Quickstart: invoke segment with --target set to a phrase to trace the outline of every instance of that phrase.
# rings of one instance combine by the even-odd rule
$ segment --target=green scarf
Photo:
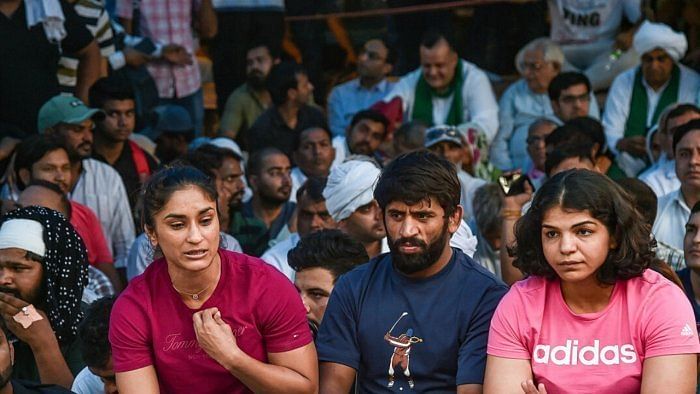
[[[624,137],[639,136],[639,135],[646,136],[647,130],[646,124],[648,113],[648,99],[645,87],[642,82],[642,76],[641,67],[635,71],[635,76],[630,106],[630,112],[625,127]],[[662,93],[654,112],[652,119],[651,124],[656,124],[661,113],[668,106],[678,101],[680,70],[678,66],[674,64],[670,81]]]
[[[436,92],[433,88],[428,85],[422,73],[415,88],[415,99],[412,114],[412,120],[419,120],[431,125],[435,125],[433,118],[433,106],[432,101],[433,97],[447,98],[451,95],[454,95],[447,117],[444,124],[449,125],[458,125],[463,122],[462,115],[462,89],[464,81],[462,61],[458,59],[454,77],[446,92],[441,94]]]

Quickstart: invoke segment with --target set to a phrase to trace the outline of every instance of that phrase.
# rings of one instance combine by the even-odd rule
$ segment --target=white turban
[[[477,237],[473,235],[473,234],[470,228],[464,220],[460,220],[460,225],[456,232],[452,236],[450,242],[450,246],[455,247],[461,249],[464,253],[472,258],[476,250],[477,244]]]
[[[373,193],[380,174],[380,170],[375,164],[370,161],[356,160],[350,160],[332,168],[322,195],[326,198],[326,207],[336,222],[347,218],[360,207],[369,203],[374,199]]]
[[[44,257],[46,253],[46,246],[43,237],[43,228],[40,222],[27,219],[11,219],[4,222],[0,228],[0,249],[17,248],[31,252],[39,256]]]
[[[686,37],[683,33],[676,32],[668,26],[664,24],[645,21],[640,27],[634,36],[633,45],[634,49],[640,56],[657,48],[664,50],[676,61],[680,60],[685,54],[688,45]]]

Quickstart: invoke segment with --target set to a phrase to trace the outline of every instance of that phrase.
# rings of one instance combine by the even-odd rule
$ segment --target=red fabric
[[[161,393],[247,393],[251,391],[199,347],[193,328],[192,315],[200,310],[216,307],[221,311],[223,320],[230,325],[239,346],[247,355],[267,363],[267,354],[291,351],[311,343],[312,338],[301,299],[292,283],[273,267],[256,258],[220,249],[221,263],[221,276],[213,295],[197,310],[189,309],[172,286],[166,263],[162,258],[153,262],[143,274],[133,279],[114,305],[111,315],[109,333],[115,372],[126,372],[152,365],[156,369]]]
[[[134,163],[141,184],[144,184],[147,179],[151,173],[151,170],[148,163],[145,152],[133,141],[129,140],[128,142],[130,146],[132,153],[132,159]]]
[[[98,263],[113,263],[113,258],[108,246],[101,226],[99,220],[90,208],[71,200],[71,215],[70,222],[82,239],[87,249],[89,263],[94,266]]]
[[[372,105],[371,109],[375,110],[383,114],[389,121],[389,125],[388,130],[387,137],[393,133],[395,129],[403,123],[403,105],[401,97],[396,97],[388,102],[380,101]]]

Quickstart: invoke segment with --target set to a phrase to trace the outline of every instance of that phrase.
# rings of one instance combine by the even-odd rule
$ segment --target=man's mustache
[[[0,292],[12,295],[14,297],[20,299],[22,299],[18,290],[16,289],[0,286]]]

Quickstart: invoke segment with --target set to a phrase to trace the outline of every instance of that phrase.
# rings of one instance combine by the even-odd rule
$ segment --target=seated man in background
[[[335,158],[335,149],[332,144],[332,137],[330,132],[326,129],[322,127],[312,127],[301,132],[295,142],[292,158],[296,165],[291,171],[292,186],[290,197],[290,202],[297,202],[296,195],[297,191],[309,177],[323,178],[327,178]]]
[[[18,340],[15,344],[15,365],[12,377],[71,388],[74,377],[84,366],[80,351],[80,343],[77,334],[77,326],[82,317],[81,298],[88,279],[87,270],[87,255],[83,242],[64,216],[58,212],[41,207],[27,207],[12,211],[0,217],[0,263],[2,267],[0,283],[0,312],[8,329]]]
[[[362,155],[374,158],[377,162],[382,163],[384,158],[378,150],[381,144],[387,138],[389,124],[387,119],[381,112],[370,109],[357,112],[353,117],[346,131],[345,135],[335,136],[333,139],[333,146],[335,149],[335,156],[334,165],[337,165],[345,161],[350,155]]]
[[[289,250],[288,257],[289,266],[296,272],[294,282],[307,309],[307,316],[315,336],[322,321],[328,301],[334,286],[340,276],[360,265],[368,262],[369,258],[363,245],[346,234],[338,230],[328,230],[320,231],[304,236],[295,247]]]

